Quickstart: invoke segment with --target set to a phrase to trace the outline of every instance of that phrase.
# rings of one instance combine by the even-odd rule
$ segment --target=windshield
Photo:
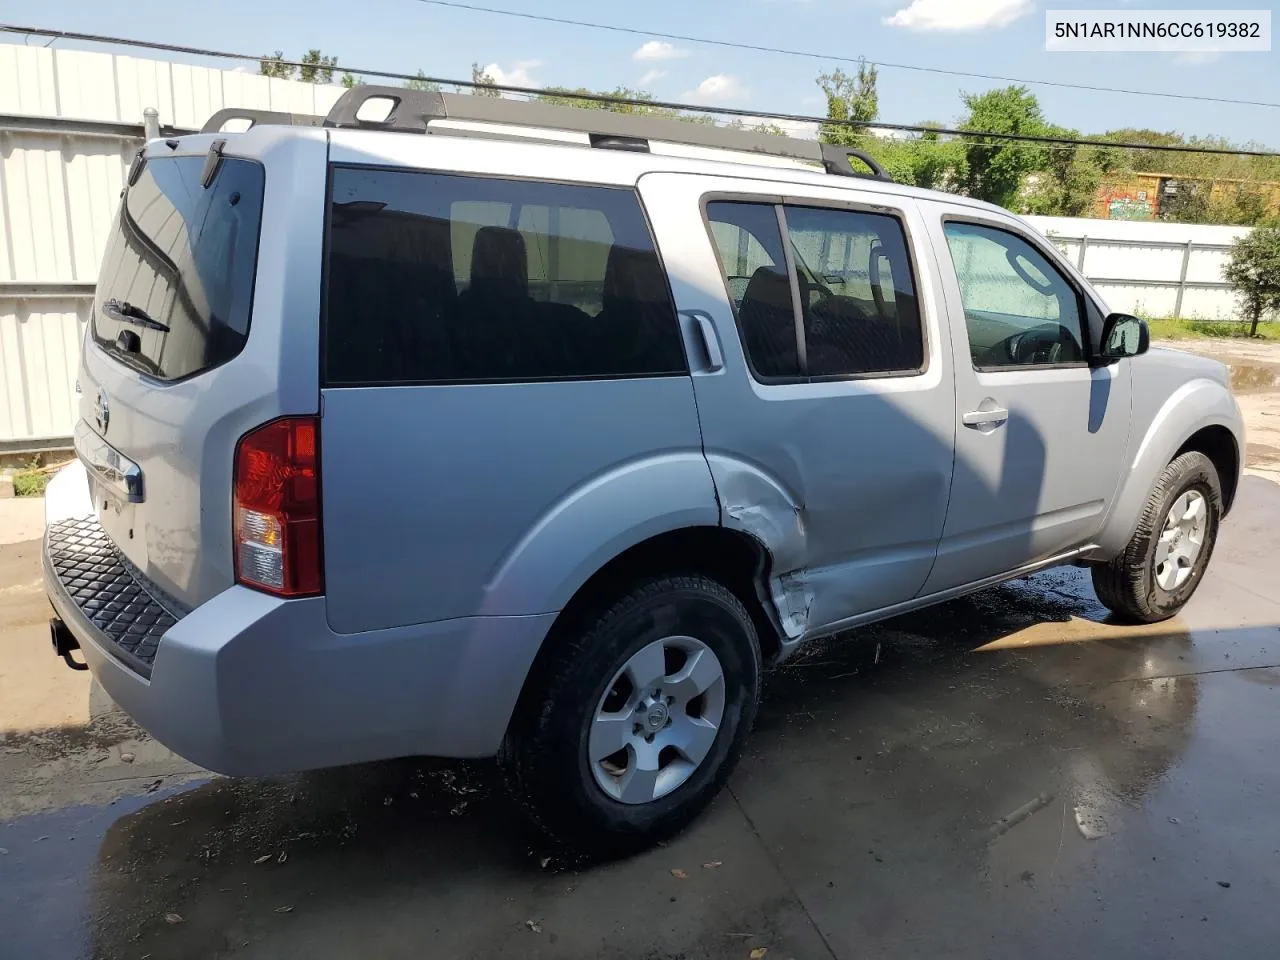
[[[161,380],[179,380],[227,362],[243,349],[248,334],[265,175],[260,163],[225,157],[210,187],[201,184],[206,157],[155,157],[145,164],[135,184],[127,190],[100,272],[93,322],[95,342],[119,360]]]

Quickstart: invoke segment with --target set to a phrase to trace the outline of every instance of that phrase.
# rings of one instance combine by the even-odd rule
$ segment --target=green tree
[[[359,78],[355,75],[349,72],[343,72],[341,79],[341,85],[347,89],[351,89],[360,83]]]
[[[305,82],[325,84],[331,83],[339,59],[335,56],[327,56],[317,49],[311,49],[299,60],[301,67],[286,62],[283,52],[278,50],[260,60],[260,75],[281,79],[298,79]],[[344,86],[354,85],[355,79],[351,74],[345,74],[342,79]],[[352,84],[347,84],[347,77],[352,77]]]
[[[1044,166],[1025,177],[1020,206],[1027,213],[1052,216],[1081,217],[1089,215],[1104,177],[1115,169],[1117,160],[1113,150],[1100,147],[1062,144],[1052,144],[1044,147]],[[1045,134],[1069,139],[1080,139],[1079,131],[1050,126]]]
[[[856,75],[849,75],[838,69],[831,73],[820,74],[816,81],[827,98],[827,118],[835,123],[823,124],[820,130],[820,138],[823,142],[858,147],[868,138],[864,128],[878,116],[877,68],[860,59]]]
[[[1233,243],[1230,261],[1224,270],[1224,277],[1237,291],[1250,323],[1250,336],[1256,336],[1258,323],[1265,313],[1280,311],[1280,227],[1259,227]]]
[[[1025,176],[1030,172],[1047,168],[1048,156],[1044,145],[985,137],[965,137],[966,165],[961,184],[964,193],[972,197],[1007,207],[1015,206]],[[1005,134],[1045,136],[1052,132],[1043,117],[1037,98],[1023,86],[1013,85],[979,94],[963,94],[962,99],[969,112],[960,124],[960,129]]]
[[[411,90],[431,92],[437,92],[440,88],[438,84],[428,79],[423,71],[420,68],[416,73],[415,77],[408,80],[404,83],[404,87]]]
[[[627,100],[652,101],[654,96],[646,91],[620,86],[610,91],[599,92],[583,87],[575,88],[551,87],[536,97],[538,101],[554,105],[567,106],[625,114],[674,117],[677,111],[633,103],[606,102],[597,100],[583,99],[581,95],[610,97]]]
[[[501,92],[496,87],[496,80],[481,68],[477,62],[472,64],[472,83],[477,85],[471,88],[473,95],[492,97],[501,97]]]
[[[272,54],[264,57],[260,61],[260,75],[280,79],[293,79],[296,69],[292,64],[284,63],[284,53],[278,50]]]
[[[301,66],[299,70],[299,79],[304,82],[327,84],[332,82],[333,74],[338,62],[337,56],[324,56],[319,49],[310,49],[301,59]]]

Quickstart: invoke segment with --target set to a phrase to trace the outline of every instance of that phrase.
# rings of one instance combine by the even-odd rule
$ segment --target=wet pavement
[[[488,764],[394,762],[264,781],[209,778],[175,759],[107,710],[87,725],[9,735],[0,752],[0,958],[500,958],[735,958],[908,957],[1275,957],[1280,928],[1280,616],[1274,532],[1280,525],[1280,486],[1247,476],[1201,591],[1180,619],[1153,628],[1109,626],[1082,570],[1056,570],[815,646],[770,675],[757,729],[730,788],[692,829],[668,845],[628,861],[596,866],[562,863],[525,831]],[[17,639],[0,623],[0,651]]]

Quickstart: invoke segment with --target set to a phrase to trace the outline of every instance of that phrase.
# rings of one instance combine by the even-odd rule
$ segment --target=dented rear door
[[[836,188],[807,187],[804,197],[778,195],[778,183],[672,174],[643,176],[641,188],[691,341],[705,341],[692,365],[699,418],[722,509],[722,522],[760,538],[773,552],[773,594],[791,638],[914,598],[930,573],[944,523],[952,475],[955,429],[954,387],[936,264],[917,209],[893,195]]]

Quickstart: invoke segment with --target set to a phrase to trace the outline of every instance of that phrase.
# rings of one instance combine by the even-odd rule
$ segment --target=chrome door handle
[[[724,368],[723,357],[712,318],[709,314],[701,310],[683,310],[679,312],[691,320],[697,331],[705,352],[706,360],[706,368],[708,372],[717,372]]]
[[[995,409],[981,410],[974,411],[963,414],[962,419],[963,424],[970,427],[997,426],[1007,423],[1009,416],[1008,409],[996,408]]]

